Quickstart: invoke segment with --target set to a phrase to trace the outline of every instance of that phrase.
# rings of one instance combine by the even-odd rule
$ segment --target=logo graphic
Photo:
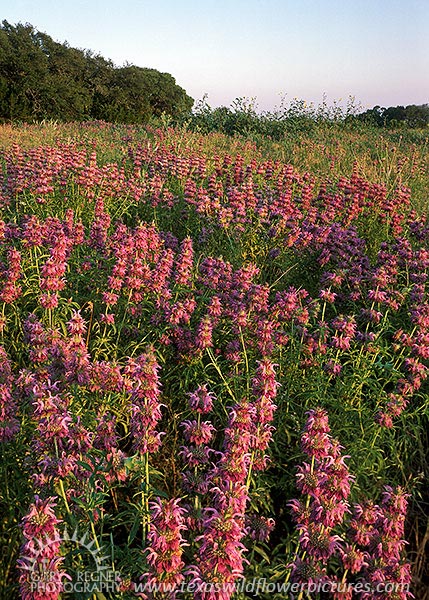
[[[58,546],[60,544],[62,548],[68,550],[70,554],[76,556],[76,564],[73,577],[67,576],[62,582],[63,592],[90,594],[97,592],[115,592],[117,588],[117,582],[120,574],[113,571],[109,561],[109,556],[103,554],[103,549],[97,544],[95,540],[90,538],[87,532],[81,537],[76,528],[71,536],[66,528],[62,534],[51,538],[47,536],[41,540],[35,538],[32,557],[21,557],[21,568],[26,569],[32,591],[42,593],[50,592],[54,582],[58,582],[58,572],[51,571],[51,561],[44,557],[49,556],[49,547],[53,545]],[[79,566],[79,562],[83,562],[85,559],[85,565]]]

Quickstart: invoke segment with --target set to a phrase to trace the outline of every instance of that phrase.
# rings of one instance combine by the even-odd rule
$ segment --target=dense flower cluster
[[[125,377],[130,380],[129,384],[131,400],[131,407],[130,430],[133,441],[133,447],[134,451],[142,454],[156,452],[161,444],[161,432],[157,432],[157,426],[161,417],[160,388],[158,372],[159,368],[153,351],[149,351],[146,355],[142,355],[136,360],[130,359],[124,371]]]
[[[22,600],[59,600],[64,587],[63,580],[70,577],[61,568],[64,559],[60,552],[61,540],[57,525],[61,522],[55,515],[56,498],[48,498],[44,501],[36,495],[28,513],[22,520],[24,543],[21,548],[20,557],[18,561],[20,590]]]
[[[339,176],[335,166],[342,161],[338,147],[321,147],[313,140],[310,150],[331,165],[324,177],[267,155],[253,143],[201,135],[171,128],[112,128],[104,123],[83,124],[76,136],[34,148],[15,143],[0,153],[0,438],[7,461],[15,461],[3,473],[28,480],[33,492],[57,501],[36,499],[22,525],[27,552],[33,560],[51,560],[60,593],[63,574],[58,546],[51,558],[32,553],[30,521],[40,513],[52,529],[42,533],[54,538],[59,517],[74,519],[117,548],[110,556],[123,567],[122,590],[132,590],[131,580],[166,586],[159,594],[172,598],[184,580],[196,583],[195,600],[230,599],[233,585],[257,569],[272,576],[287,565],[292,583],[380,582],[408,584],[411,578],[404,539],[407,493],[395,485],[421,485],[415,471],[425,423],[429,351],[428,271],[429,267],[429,221],[411,210],[411,198],[401,176],[428,168],[417,150],[384,181],[364,176],[359,162]],[[299,451],[296,432],[307,410],[307,421],[299,443],[306,459],[298,468],[296,484],[302,498],[290,501],[293,529],[286,508],[291,467]],[[330,417],[343,424],[350,458],[330,432]],[[20,571],[23,598],[31,599],[24,569]],[[391,481],[376,505],[374,486]],[[292,528],[297,542],[296,554],[284,558],[282,551],[293,546]],[[348,464],[355,464],[357,485],[354,490]],[[407,463],[400,472],[392,467],[402,456]],[[313,397],[330,409],[310,408]],[[407,417],[407,436],[400,432]]]
[[[157,598],[164,598],[174,600],[177,596],[174,590],[184,579],[183,568],[185,564],[182,558],[184,542],[181,531],[186,528],[184,521],[184,508],[180,507],[178,500],[174,499],[167,501],[157,498],[150,503],[151,517],[151,523],[148,538],[147,558],[150,570],[143,579],[151,586],[158,585]]]
[[[411,596],[409,586],[411,581],[410,564],[403,560],[405,544],[403,538],[405,517],[407,508],[407,496],[402,489],[395,490],[386,485],[380,506],[369,500],[362,504],[355,504],[351,510],[348,500],[352,478],[341,454],[341,447],[331,435],[326,411],[319,408],[310,411],[301,439],[302,449],[312,462],[298,467],[297,486],[307,500],[292,500],[289,504],[299,534],[298,543],[303,556],[297,554],[290,566],[292,581],[303,583],[332,583],[332,597],[343,599],[359,597],[367,600],[374,598],[390,598],[391,590],[395,590],[395,598],[405,600]],[[344,570],[342,591],[337,579],[327,571],[335,558],[340,560]],[[353,595],[353,585],[347,587],[347,572],[352,576],[358,575],[361,584],[360,591]],[[388,584],[384,590],[378,587],[379,583]],[[337,535],[336,531],[341,531],[342,536]]]
[[[14,381],[11,364],[3,347],[0,346],[0,442],[8,441],[12,439],[19,429],[19,422],[16,417],[17,407],[17,403],[14,397],[12,388]]]
[[[401,600],[407,600],[411,595],[409,588],[411,581],[411,566],[404,558],[405,542],[403,538],[405,520],[407,509],[407,494],[400,488],[394,490],[389,485],[385,487],[380,505],[375,505],[369,502],[364,505],[355,504],[350,524],[350,539],[358,549],[345,554],[343,562],[346,569],[351,557],[355,572],[361,572],[362,577],[367,581],[372,590],[377,589],[377,584],[386,582],[397,586],[396,599]],[[365,593],[361,596],[366,600],[389,597],[388,593],[382,590],[378,592]]]

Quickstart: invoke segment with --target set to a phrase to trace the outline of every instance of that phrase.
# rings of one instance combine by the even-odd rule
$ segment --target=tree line
[[[129,64],[119,67],[103,57],[90,51],[73,48],[67,43],[58,43],[45,33],[38,31],[30,24],[11,25],[5,19],[0,26],[0,119],[4,121],[13,120],[28,121],[50,119],[65,121],[78,121],[90,119],[127,123],[143,123],[164,113],[176,117],[190,113],[194,101],[176,82],[170,74]]]
[[[378,105],[356,116],[358,120],[372,124],[381,127],[407,126],[413,128],[419,128],[429,126],[429,104],[422,105],[416,105],[400,106],[384,108]]]
[[[429,104],[390,107],[386,108],[378,106],[360,113],[352,106],[343,111],[340,107],[329,107],[324,103],[316,108],[298,99],[272,112],[259,113],[248,99],[237,98],[230,107],[211,108],[203,98],[192,111],[194,101],[170,74],[129,64],[119,67],[93,51],[74,48],[67,43],[56,42],[48,34],[38,31],[30,24],[11,25],[5,19],[0,26],[0,121],[39,121],[45,119],[68,121],[99,120],[124,123],[143,123],[165,114],[180,122],[186,121],[190,127],[207,132],[215,130],[231,135],[255,133],[281,139],[286,132],[312,129],[320,122],[368,123],[374,126],[395,128],[400,127],[420,128],[429,126]]]
[[[280,107],[270,112],[258,112],[253,100],[249,100],[245,98],[237,98],[230,107],[222,106],[214,108],[208,105],[206,98],[196,103],[189,123],[192,128],[207,133],[214,131],[220,131],[228,135],[253,135],[266,136],[279,141],[289,134],[309,134],[321,126],[343,125],[353,127],[367,126],[393,129],[427,128],[429,124],[429,104],[383,108],[378,106],[362,112],[351,97],[345,108],[335,104],[331,107],[325,102],[316,106],[312,104],[308,104],[303,100],[295,99],[287,104],[283,102]]]

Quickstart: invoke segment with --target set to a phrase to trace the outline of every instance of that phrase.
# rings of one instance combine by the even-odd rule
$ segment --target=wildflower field
[[[181,126],[122,126],[98,123],[0,126],[0,426],[1,598],[29,600],[135,598],[217,600],[253,598],[427,599],[429,530],[428,453],[429,281],[429,154],[425,132],[377,132],[370,128],[324,127],[305,133],[293,132],[282,141],[197,133]]]

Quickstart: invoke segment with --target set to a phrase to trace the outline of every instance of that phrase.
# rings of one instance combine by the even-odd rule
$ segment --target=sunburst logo
[[[70,536],[67,527],[62,534],[51,537],[47,536],[42,539],[35,539],[32,548],[31,557],[22,556],[20,562],[20,569],[27,571],[27,578],[33,591],[44,592],[50,592],[50,586],[54,584],[57,573],[51,570],[52,561],[46,558],[50,553],[50,548],[61,548],[64,557],[73,556],[75,565],[73,578],[67,574],[62,584],[63,593],[76,593],[93,594],[97,592],[115,592],[120,574],[114,571],[110,562],[109,555],[104,554],[103,550],[95,539],[91,539],[87,532],[81,536],[76,528]]]

